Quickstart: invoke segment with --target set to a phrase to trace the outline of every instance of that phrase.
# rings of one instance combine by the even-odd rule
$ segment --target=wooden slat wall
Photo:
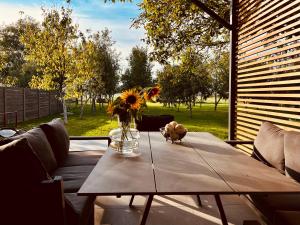
[[[269,121],[285,129],[300,131],[300,0],[239,0],[238,11],[238,26],[237,69],[237,88],[235,138],[241,140],[245,140],[254,139],[262,121]],[[239,148],[246,153],[252,153],[252,146],[244,145],[240,145]]]

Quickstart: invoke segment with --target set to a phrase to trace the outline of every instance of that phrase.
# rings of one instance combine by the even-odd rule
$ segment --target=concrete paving
[[[155,198],[148,218],[147,225],[215,225],[222,224],[220,218],[217,206],[214,200],[213,196],[201,196],[203,206],[199,207],[195,196],[156,196]],[[134,203],[134,207],[130,208],[128,205],[130,197],[125,196],[121,198],[111,197],[99,197],[96,199],[95,210],[95,225],[102,225],[106,224],[117,225],[138,225],[139,219],[143,211],[143,205],[146,198],[143,196],[136,196]],[[246,221],[256,221],[257,217],[248,206],[244,203],[242,199],[237,196],[222,196],[222,201],[229,224],[230,225],[242,225]]]

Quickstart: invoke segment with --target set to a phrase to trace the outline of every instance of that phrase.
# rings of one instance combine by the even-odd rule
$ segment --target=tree
[[[177,66],[165,65],[162,71],[160,71],[157,75],[157,77],[158,83],[161,89],[160,97],[159,98],[164,104],[169,106],[170,108],[170,105],[176,103],[179,98],[179,95],[181,92],[178,86],[175,85],[176,76],[181,73],[179,66]]]
[[[221,99],[228,99],[229,83],[229,53],[227,52],[222,52],[220,53],[216,52],[215,55],[210,64],[210,70],[212,77],[212,91],[214,95],[215,101],[215,110],[217,110],[217,106]]]
[[[96,112],[96,100],[103,96],[109,99],[116,93],[119,76],[118,75],[119,64],[118,63],[118,56],[112,48],[114,42],[110,40],[110,30],[106,29],[87,36],[80,32],[80,40],[75,48],[73,48],[73,55],[76,62],[74,65],[74,72],[70,73],[66,81],[67,83],[67,93],[70,97],[74,97],[81,100],[81,109],[80,118],[82,118],[84,106],[90,99],[92,103],[92,111]]]
[[[2,69],[0,69],[0,82],[8,86],[13,86],[28,87],[28,83],[33,75],[37,73],[36,69],[34,64],[30,63],[25,63],[24,55],[26,54],[25,52],[24,45],[21,43],[20,38],[25,32],[25,27],[31,27],[31,29],[36,30],[39,24],[29,17],[24,18],[19,20],[15,23],[0,28],[0,57],[1,65]]]
[[[35,30],[30,27],[26,27],[25,33],[21,38],[22,42],[26,48],[27,54],[26,58],[28,62],[32,62],[36,64],[38,70],[41,74],[41,76],[34,76],[30,83],[31,88],[39,88],[49,90],[58,90],[61,99],[63,103],[64,119],[65,123],[67,123],[67,110],[65,101],[66,87],[66,80],[73,69],[74,62],[71,50],[76,39],[77,26],[73,25],[71,17],[72,10],[61,7],[60,11],[54,8],[47,10],[43,9],[43,13],[44,19],[41,27],[37,30]]]
[[[129,67],[122,76],[121,79],[123,85],[123,89],[127,89],[135,87],[142,87],[142,88],[153,85],[152,84],[151,69],[151,65],[148,54],[147,49],[142,47],[136,47],[138,46],[134,47],[133,48],[128,60],[129,62]]]
[[[164,63],[171,57],[178,57],[189,48],[192,48],[197,51],[200,51],[208,47],[221,47],[226,46],[229,41],[229,34],[228,30],[220,25],[216,20],[205,13],[197,6],[190,1],[184,0],[148,0],[143,2],[139,5],[142,11],[138,18],[135,19],[133,26],[137,27],[144,27],[147,34],[146,43],[151,45],[153,48],[152,57],[161,62]],[[213,10],[220,16],[229,21],[230,9],[228,0],[206,0],[206,5]]]
[[[80,100],[80,118],[82,119],[83,115],[84,107],[87,102],[89,98],[94,96],[93,89],[94,83],[93,79],[95,79],[96,75],[95,69],[96,63],[96,46],[92,40],[86,40],[85,36],[81,33],[81,41],[77,46],[73,48],[73,56],[75,61],[73,73],[69,73],[66,82],[66,94],[70,97],[74,97]],[[84,98],[86,98],[85,104],[84,102]]]
[[[102,94],[107,101],[112,100],[113,96],[117,91],[118,84],[119,80],[119,54],[112,48],[115,43],[111,39],[110,32],[107,28],[102,31],[95,33],[92,38],[96,46],[96,50],[97,52],[96,57],[97,65],[95,66],[97,77],[101,77],[101,81],[103,84],[102,91],[97,94],[100,99]]]
[[[169,65],[165,66],[163,71],[158,74],[158,79],[159,83],[162,88],[161,96],[171,103],[175,103],[179,106],[180,103],[185,103],[190,113],[190,117],[192,117],[192,113],[193,107],[196,102],[197,96],[201,95],[201,99],[204,99],[210,96],[210,87],[209,72],[207,71],[206,62],[205,58],[197,53],[191,49],[188,49],[183,55],[182,53],[180,64],[175,66],[171,66]]]

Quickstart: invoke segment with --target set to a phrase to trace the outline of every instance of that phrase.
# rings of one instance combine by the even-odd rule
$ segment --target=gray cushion
[[[103,155],[103,151],[99,151],[93,150],[91,151],[82,151],[74,152],[70,151],[66,159],[63,164],[64,167],[72,166],[89,165],[96,165],[98,161],[101,157]]]
[[[300,132],[292,131],[286,131],[284,135],[284,145],[285,165],[286,175],[291,177],[297,181],[300,182]]]
[[[65,167],[61,167],[54,171],[53,176],[62,176],[64,181],[64,192],[68,193],[73,192],[77,192],[80,188],[92,170],[93,170],[94,166],[90,165],[86,165],[88,166],[79,166]]]
[[[58,165],[62,165],[68,154],[70,144],[69,137],[68,133],[64,125],[64,123],[61,119],[57,118],[48,123],[42,124],[41,123],[40,128],[44,131],[51,146],[58,164]]]
[[[65,196],[65,200],[67,224],[70,225],[87,225],[91,216],[95,216],[93,215],[94,209],[93,211],[94,203],[94,198],[90,197],[83,196],[79,196],[78,197],[76,193],[66,193]]]
[[[8,188],[16,187],[21,190],[23,185],[28,186],[36,184],[44,180],[50,179],[49,178],[48,174],[43,165],[36,154],[32,149],[26,138],[15,140],[7,144],[0,146],[0,177],[1,181],[4,181]],[[3,184],[0,188],[5,188]]]
[[[7,143],[13,141],[11,140],[16,140],[22,138],[26,138],[30,144],[32,148],[32,149],[37,155],[49,173],[53,171],[57,167],[57,163],[54,154],[45,134],[44,133],[41,128],[33,128],[27,132],[20,135],[9,138],[2,141]]]
[[[269,122],[263,122],[255,139],[254,144],[255,149],[254,154],[256,154],[256,157],[260,159],[261,161],[266,163],[266,164],[274,167],[280,171],[282,173],[284,173],[284,130],[276,126]]]

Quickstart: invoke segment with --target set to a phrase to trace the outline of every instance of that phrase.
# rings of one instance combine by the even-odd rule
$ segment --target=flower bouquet
[[[138,149],[138,145],[139,133],[135,126],[135,120],[139,120],[141,117],[144,109],[147,107],[146,102],[149,101],[156,101],[156,98],[159,94],[160,90],[158,86],[148,88],[140,89],[130,89],[125,91],[121,93],[121,95],[111,102],[108,105],[107,111],[110,116],[117,116],[118,118],[119,128],[113,130],[108,134],[112,137],[111,147],[118,152],[122,154],[129,154]]]

